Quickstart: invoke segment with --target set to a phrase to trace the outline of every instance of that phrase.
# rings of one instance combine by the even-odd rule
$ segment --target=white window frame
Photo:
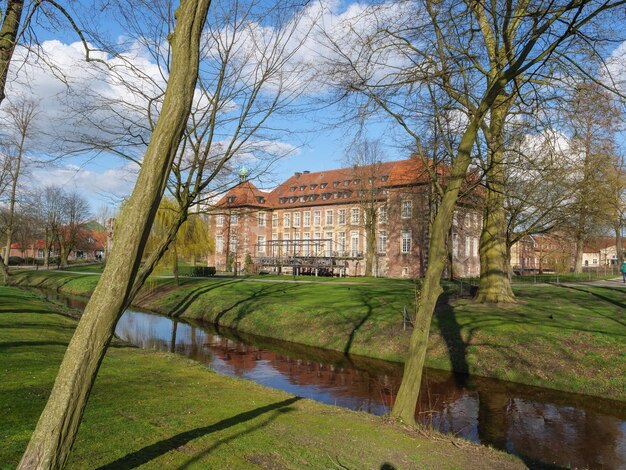
[[[331,209],[325,211],[325,225],[328,226],[332,226],[334,223],[334,211]]]
[[[402,201],[401,212],[401,218],[406,219],[408,219],[412,217],[413,209],[413,201],[411,200],[406,199]]]
[[[310,227],[311,225],[311,213],[310,211],[306,211],[304,212],[303,213],[303,227]]]
[[[346,223],[346,209],[338,209],[338,217],[337,217],[339,226],[340,225],[345,225]]]
[[[258,226],[261,227],[265,227],[266,225],[266,212],[264,211],[259,211],[258,214]]]
[[[320,210],[316,210],[315,212],[314,210],[314,218],[313,222],[314,226],[321,226],[321,212]]]
[[[351,221],[352,225],[358,225],[360,221],[360,212],[359,208],[352,208],[351,211]]]
[[[402,230],[401,233],[401,244],[400,248],[402,254],[408,254],[411,252],[412,244],[412,234],[410,230]]]

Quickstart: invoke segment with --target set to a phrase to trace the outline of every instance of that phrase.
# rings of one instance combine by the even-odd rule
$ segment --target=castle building
[[[419,277],[425,273],[428,261],[429,209],[434,200],[428,170],[419,158],[317,172],[299,171],[270,192],[261,191],[249,180],[245,171],[240,173],[241,181],[221,198],[211,209],[209,220],[216,248],[210,260],[218,271],[255,272],[348,276]],[[479,275],[478,246],[481,224],[480,213],[474,206],[459,204],[449,239],[450,251],[455,276],[475,276]],[[439,177],[443,176],[442,169],[433,168]]]

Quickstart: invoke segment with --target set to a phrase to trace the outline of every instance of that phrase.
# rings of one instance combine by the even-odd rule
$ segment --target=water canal
[[[498,448],[534,461],[571,468],[626,469],[626,403],[473,376],[456,375],[446,371],[427,369],[423,378],[417,412],[419,422],[434,429]],[[119,321],[116,331],[118,337],[142,348],[183,354],[206,365],[217,372],[246,379],[303,397],[329,404],[381,415],[388,412],[399,386],[402,372],[402,364],[353,356],[346,356],[340,353],[241,333],[201,323],[185,322],[164,316],[129,309]],[[44,293],[51,299],[75,308],[82,308],[84,300],[70,298],[53,293]]]

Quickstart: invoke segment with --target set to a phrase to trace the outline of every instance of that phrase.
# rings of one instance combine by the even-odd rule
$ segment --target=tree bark
[[[411,338],[402,380],[391,414],[400,421],[411,425],[415,425],[415,412],[429,337],[430,326],[437,300],[443,291],[440,281],[447,262],[446,236],[451,228],[454,210],[462,186],[465,182],[468,168],[471,161],[471,151],[477,137],[479,124],[493,99],[494,87],[485,99],[483,104],[474,116],[463,134],[444,194],[432,224],[429,242],[429,258]]]
[[[20,173],[21,166],[26,135],[22,132],[19,143],[15,173],[13,174],[9,205],[9,218],[7,230],[7,236],[6,240],[7,252],[4,262],[3,277],[4,275],[4,283],[7,284],[10,276],[9,269],[9,262],[12,240],[16,198],[17,185]]]
[[[617,224],[615,227],[616,239],[616,252],[617,262],[618,268],[622,264],[624,260],[623,245],[622,235],[621,224]]]
[[[490,130],[490,142],[488,167],[486,173],[486,185],[483,218],[483,224],[480,241],[480,279],[478,291],[474,300],[480,303],[509,303],[515,301],[508,275],[506,233],[506,214],[504,206],[504,130],[510,104],[509,98],[503,92],[496,99],[491,109],[489,126]]]
[[[0,104],[5,99],[5,90],[9,67],[11,62],[17,40],[17,36],[19,31],[24,4],[24,0],[8,1],[0,33]]]
[[[367,277],[373,276],[374,266],[376,255],[376,207],[369,207],[365,209],[366,223],[365,229],[366,239],[366,262],[364,275]]]
[[[198,73],[200,39],[210,0],[183,0],[176,12],[176,27],[168,39],[172,50],[172,65],[162,109],[143,162],[135,188],[116,225],[116,239],[109,261],[76,329],[59,370],[52,392],[18,468],[23,469],[57,469],[63,467],[69,455],[92,387],[102,360],[114,332],[115,326],[124,309],[133,300],[129,296],[142,258],[143,250],[164,190],[169,172],[188,119]]]

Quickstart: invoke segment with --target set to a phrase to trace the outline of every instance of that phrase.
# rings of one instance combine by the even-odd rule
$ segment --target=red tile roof
[[[421,159],[414,157],[410,159],[381,163],[359,167],[353,167],[317,172],[298,172],[269,193],[260,191],[250,182],[239,183],[215,204],[220,207],[264,207],[271,208],[311,206],[325,204],[338,204],[362,199],[361,191],[370,191],[374,188],[380,190],[389,188],[424,184],[429,181],[428,171]],[[441,165],[437,170],[437,174],[443,174],[445,168]]]
[[[269,207],[267,200],[268,194],[258,189],[254,184],[249,181],[245,181],[240,183],[227,192],[217,203],[216,206],[223,207],[256,207],[258,208]]]

